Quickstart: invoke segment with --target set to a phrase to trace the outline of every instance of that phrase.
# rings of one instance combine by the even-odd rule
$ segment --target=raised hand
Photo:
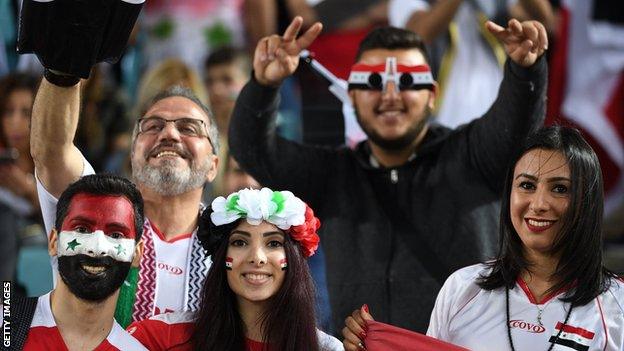
[[[299,54],[302,50],[307,48],[319,34],[322,29],[322,24],[318,22],[311,26],[304,34],[297,38],[303,22],[302,17],[297,16],[292,21],[282,36],[276,34],[262,38],[258,43],[254,53],[253,66],[256,80],[261,84],[269,86],[279,86],[283,80],[295,71],[299,62]]]
[[[366,337],[366,321],[372,321],[373,319],[372,315],[370,314],[366,305],[363,305],[361,308],[353,311],[352,315],[345,319],[345,326],[342,331],[344,339],[343,344],[345,351],[354,351],[365,350],[364,340]]]
[[[540,22],[534,21],[525,21],[521,22],[515,19],[509,20],[507,28],[504,28],[490,21],[486,23],[487,29],[502,43],[507,54],[514,62],[522,66],[527,67],[533,65],[536,61],[548,48],[548,40],[545,28]]]

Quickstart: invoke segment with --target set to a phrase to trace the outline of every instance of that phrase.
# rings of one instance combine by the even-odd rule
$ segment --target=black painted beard
[[[58,270],[63,281],[74,295],[81,299],[94,302],[99,302],[111,296],[115,291],[121,287],[130,269],[131,262],[120,262],[108,257],[95,258],[82,254],[73,256],[62,256],[58,258]],[[98,267],[104,267],[103,271],[96,274],[89,273],[81,267],[84,265]]]

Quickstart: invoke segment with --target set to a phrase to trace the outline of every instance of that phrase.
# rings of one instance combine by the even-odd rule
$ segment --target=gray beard
[[[190,168],[179,170],[175,168],[175,161],[164,160],[160,166],[153,166],[149,164],[145,164],[141,166],[136,165],[132,160],[132,169],[133,177],[137,182],[142,184],[163,196],[176,196],[198,188],[202,188],[206,181],[209,170],[208,161],[197,167],[192,163]]]

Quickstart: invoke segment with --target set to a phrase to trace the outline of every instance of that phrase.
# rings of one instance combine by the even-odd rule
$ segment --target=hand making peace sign
[[[256,80],[261,84],[269,86],[279,86],[283,80],[295,71],[299,62],[299,53],[310,45],[322,30],[322,24],[317,22],[308,29],[304,34],[297,38],[303,22],[302,17],[297,16],[292,21],[282,36],[276,34],[262,38],[258,43],[254,53],[253,66]]]
[[[521,22],[515,19],[509,20],[507,28],[504,28],[490,21],[486,23],[487,29],[503,44],[506,54],[516,63],[524,67],[528,67],[534,64],[537,59],[541,56],[548,47],[548,40],[545,28],[540,22],[534,21],[525,21]]]

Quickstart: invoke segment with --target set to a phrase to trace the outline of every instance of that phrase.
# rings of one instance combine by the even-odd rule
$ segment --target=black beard
[[[63,281],[74,295],[81,299],[93,302],[99,302],[104,300],[110,296],[121,287],[130,269],[131,262],[120,262],[108,257],[95,258],[82,254],[73,256],[62,256],[58,258],[58,271]],[[93,266],[100,266],[105,267],[104,271],[95,275],[89,273],[82,269],[82,264]]]
[[[428,125],[432,118],[431,109],[427,106],[424,111],[425,117],[417,123],[413,125],[406,131],[404,135],[394,139],[388,139],[384,138],[375,130],[362,122],[356,108],[354,110],[358,123],[367,136],[369,140],[383,149],[390,151],[401,151],[413,144],[416,139]]]

